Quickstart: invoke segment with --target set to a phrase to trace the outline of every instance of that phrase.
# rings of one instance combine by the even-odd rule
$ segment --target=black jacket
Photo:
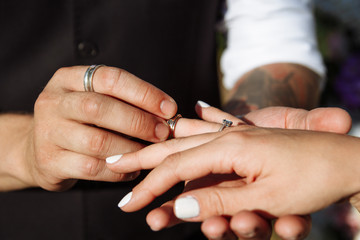
[[[153,84],[168,93],[177,101],[180,113],[187,117],[194,117],[194,106],[197,100],[203,100],[215,106],[219,105],[216,58],[215,26],[219,13],[220,0],[36,0],[28,1],[12,0],[0,2],[0,111],[5,112],[23,111],[32,113],[34,103],[38,95],[57,69],[65,66],[89,64],[104,64],[122,68]],[[156,239],[201,239],[198,225],[186,224],[155,233],[151,231],[145,222],[145,215],[151,209],[159,205],[164,199],[155,203],[150,207],[137,213],[124,213],[116,207],[118,202],[136,183],[101,183],[80,181],[73,189],[62,193],[54,193],[39,189],[31,189],[0,194],[0,240],[15,239]],[[181,187],[172,191],[177,194],[181,191]],[[168,194],[165,199],[172,198]]]

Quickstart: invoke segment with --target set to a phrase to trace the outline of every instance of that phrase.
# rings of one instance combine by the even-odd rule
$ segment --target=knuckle
[[[98,156],[106,156],[109,150],[110,143],[111,139],[110,133],[109,133],[105,131],[97,131],[97,132],[90,135],[86,140],[86,145],[91,154]]]
[[[227,142],[234,142],[234,141],[236,142],[241,141],[242,137],[242,134],[239,132],[228,132],[224,134],[221,138],[223,140]]]
[[[101,117],[102,116],[101,111],[101,109],[103,104],[96,96],[95,98],[92,94],[92,97],[86,96],[81,100],[81,106],[82,112],[86,118],[90,120],[93,119],[97,119]]]
[[[53,78],[58,78],[59,76],[63,76],[68,70],[68,68],[66,67],[61,67],[63,68],[59,68],[58,71],[57,69],[53,76]]]
[[[169,171],[177,181],[181,181],[184,174],[184,173],[180,167],[179,166],[178,158],[179,160],[181,157],[181,152],[177,152],[170,155],[164,160],[163,167]]]
[[[140,151],[136,151],[132,153],[132,157],[133,161],[137,165],[138,169],[147,169],[146,161],[144,162],[143,162],[141,157],[140,154],[141,154]],[[130,170],[134,170],[136,169],[132,169]]]
[[[222,138],[224,141],[232,143],[245,143],[251,136],[248,132],[244,131],[230,131],[226,133],[225,133],[223,137]]]
[[[122,89],[123,84],[124,85],[126,81],[126,77],[123,77],[128,73],[124,70],[117,68],[109,67],[105,67],[104,66],[102,74],[98,77],[100,78],[99,80],[103,86],[106,92],[111,93],[115,93]]]
[[[210,206],[214,209],[214,213],[216,216],[220,216],[226,214],[227,214],[224,203],[223,204],[222,194],[216,189],[214,189],[209,196],[209,208]]]
[[[42,91],[44,92],[41,92],[35,102],[34,109],[35,112],[43,110],[48,108],[49,104],[52,100],[52,98],[50,94],[46,91]]]
[[[82,166],[82,167],[80,170],[82,175],[89,179],[89,180],[93,179],[101,173],[103,168],[102,167],[99,160],[94,158],[88,158]]]
[[[53,75],[50,81],[50,83],[56,83],[62,81],[63,81],[64,77],[66,77],[66,75],[68,75],[70,67],[63,67],[56,70],[56,71]]]
[[[146,84],[145,82],[141,82],[137,92],[136,95],[138,99],[140,105],[144,105],[148,103],[150,98],[152,95],[152,93],[150,85]]]
[[[147,117],[145,112],[139,111],[134,111],[132,114],[131,120],[130,123],[130,132],[136,135],[137,135],[141,134],[146,136],[150,134],[149,133],[153,134],[152,125],[152,121],[147,121]]]

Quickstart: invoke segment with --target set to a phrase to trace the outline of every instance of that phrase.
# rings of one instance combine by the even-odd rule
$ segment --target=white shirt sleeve
[[[321,79],[324,79],[325,69],[322,59],[317,47],[317,42],[315,34],[314,18],[312,12],[312,0],[227,0],[227,11],[225,15],[225,25],[228,31],[227,42],[227,47],[224,52],[221,59],[221,66],[224,77],[223,81],[226,88],[231,89],[242,75],[255,68],[266,64],[283,62],[300,64],[307,67],[320,75]]]

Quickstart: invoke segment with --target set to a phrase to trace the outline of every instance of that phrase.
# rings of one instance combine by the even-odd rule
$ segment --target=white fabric
[[[283,62],[300,64],[305,66],[317,73],[324,79],[325,69],[322,59],[317,47],[314,22],[312,11],[312,0],[227,0],[227,11],[225,15],[225,25],[228,30],[228,39],[227,46],[222,57],[221,62],[222,71],[224,75],[224,86],[230,90],[243,74],[255,68],[266,64]]]

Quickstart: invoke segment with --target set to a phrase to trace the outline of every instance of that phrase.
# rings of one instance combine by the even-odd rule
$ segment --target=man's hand
[[[102,67],[97,70],[93,79],[93,85],[95,92],[84,92],[83,77],[87,66],[61,68],[54,75],[36,101],[33,119],[27,123],[31,124],[23,135],[26,139],[25,149],[15,149],[19,154],[8,154],[1,163],[5,166],[7,161],[15,170],[11,174],[29,187],[41,187],[48,190],[55,191],[65,190],[73,186],[78,179],[82,179],[102,181],[120,181],[134,179],[138,174],[137,172],[128,174],[114,173],[105,166],[105,158],[110,155],[140,150],[144,146],[132,138],[136,138],[151,142],[158,142],[167,139],[169,132],[165,119],[172,117],[176,113],[177,107],[175,101],[169,96],[152,85],[121,69],[110,67]],[[11,124],[11,117],[6,120]],[[9,185],[5,190],[12,190]],[[10,131],[8,137],[12,136]]]

